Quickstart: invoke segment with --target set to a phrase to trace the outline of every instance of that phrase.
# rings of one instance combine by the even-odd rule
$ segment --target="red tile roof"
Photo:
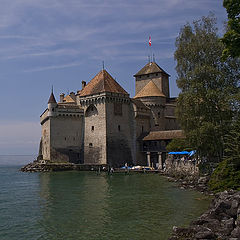
[[[133,97],[136,99],[136,98],[149,97],[165,97],[165,96],[155,84],[153,81],[150,81],[149,83],[136,94],[137,95]]]
[[[106,70],[101,70],[84,88],[84,89],[78,92],[79,96],[84,96],[91,95],[104,92],[110,92],[115,93],[128,94],[112,77]]]

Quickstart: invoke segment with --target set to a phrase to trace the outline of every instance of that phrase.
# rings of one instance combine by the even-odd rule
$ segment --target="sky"
[[[151,50],[155,55],[156,62],[170,75],[170,91],[172,97],[178,96],[179,90],[176,85],[176,73],[175,68],[176,64],[174,60],[175,40],[181,28],[187,23],[208,15],[211,10],[217,17],[220,35],[222,34],[227,16],[221,0],[123,0],[119,1],[109,0],[19,0],[0,0],[0,87],[1,91],[0,98],[0,155],[31,154],[37,154],[41,132],[41,126],[39,122],[39,117],[46,108],[52,84],[56,98],[59,99],[59,94],[80,90],[82,80],[89,82],[102,68],[102,62],[104,61],[106,69],[133,98],[135,90],[134,76],[148,61],[148,56]],[[148,37],[151,36],[152,44],[152,50],[148,49]]]

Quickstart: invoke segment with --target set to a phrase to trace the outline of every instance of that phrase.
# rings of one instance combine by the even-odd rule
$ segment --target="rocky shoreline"
[[[62,171],[70,171],[74,170],[81,171],[98,171],[98,170],[103,168],[104,167],[106,168],[107,165],[90,165],[82,164],[64,163],[51,163],[41,162],[37,160],[34,161],[24,166],[20,169],[20,171],[25,172],[43,172]]]
[[[207,185],[210,178],[208,175],[202,176],[201,177],[197,176],[189,175],[191,176],[179,175],[171,175],[167,173],[168,174],[162,174],[165,175],[167,177],[168,181],[177,183],[179,188],[182,189],[192,189],[200,192],[207,195],[213,195],[213,194],[209,189]]]
[[[189,227],[185,228],[181,227],[173,227],[173,233],[169,240],[202,240],[206,239],[219,240],[240,240],[240,191],[236,191],[230,190],[231,191],[226,191],[216,194],[208,210],[197,219],[191,222]]]

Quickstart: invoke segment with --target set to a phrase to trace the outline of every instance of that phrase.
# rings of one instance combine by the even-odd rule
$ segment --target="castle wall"
[[[59,116],[59,115],[55,117],[50,119],[51,145],[51,161],[56,162],[66,162],[79,163],[83,163],[83,116],[79,114],[70,114],[73,116]]]
[[[144,152],[142,138],[148,134],[151,128],[150,122],[150,118],[149,116],[139,115],[135,118],[136,126],[136,165],[141,165],[146,166],[147,164],[146,154]]]
[[[85,126],[84,127],[84,163],[87,164],[106,164],[107,162],[106,147],[106,117],[105,119],[106,111],[106,107],[103,101],[99,102],[88,103],[83,105],[85,118],[84,121]],[[90,109],[93,108],[93,111]]]
[[[151,97],[147,98],[141,98],[141,101],[147,106],[151,109],[151,130],[165,130],[165,114],[166,98],[164,97]]]
[[[115,167],[123,167],[126,162],[129,166],[136,162],[136,125],[134,119],[134,114],[133,107],[131,103],[129,98],[115,99],[113,97],[113,100],[106,103],[107,137],[107,157],[109,165]]]
[[[177,104],[166,104],[165,113],[165,129],[163,130],[173,130],[180,129],[180,127],[175,115],[176,105]]]
[[[42,132],[41,130],[42,134],[41,141],[42,159],[45,160],[50,160],[50,121],[48,120],[43,123],[42,124]]]

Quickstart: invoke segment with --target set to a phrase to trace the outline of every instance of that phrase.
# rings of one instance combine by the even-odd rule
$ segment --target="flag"
[[[149,36],[149,46],[151,46],[151,36]]]

